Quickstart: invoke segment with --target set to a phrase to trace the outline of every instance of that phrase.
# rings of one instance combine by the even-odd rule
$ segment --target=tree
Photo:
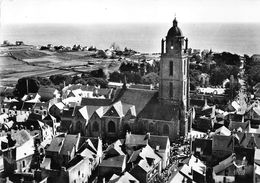
[[[97,69],[99,70],[94,70],[90,72],[90,75],[91,77],[104,78],[106,77],[105,73],[104,73],[102,68]]]
[[[116,82],[121,82],[123,77],[124,76],[120,73],[116,71],[112,72],[114,73],[110,73],[109,77],[109,81]]]
[[[152,72],[148,74],[146,74],[146,75],[142,77],[142,83],[146,84],[150,84],[157,85],[155,84],[159,83],[159,78],[158,74],[157,74],[153,72]]]
[[[24,96],[25,94],[32,93],[37,93],[38,91],[40,86],[40,82],[34,77],[26,77],[19,79],[16,85],[15,93],[14,94],[20,98]]]
[[[210,84],[215,86],[218,85],[222,85],[223,81],[228,78],[229,74],[227,70],[228,69],[226,69],[223,67],[218,67],[214,68],[211,72],[210,77]]]
[[[70,76],[64,75],[58,74],[60,75],[54,75],[50,76],[50,79],[52,83],[56,85],[63,84],[64,84],[64,81],[66,85],[73,83],[72,82],[72,77]]]

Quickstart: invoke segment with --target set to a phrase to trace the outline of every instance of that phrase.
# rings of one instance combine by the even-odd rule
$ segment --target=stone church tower
[[[178,27],[178,23],[175,17],[173,21],[173,26],[169,30],[166,37],[166,40],[162,39],[161,44],[161,49],[160,72],[159,99],[162,104],[167,104],[171,103],[179,106],[180,112],[180,135],[185,135],[187,132],[188,124],[186,115],[187,109],[189,88],[188,87],[188,55],[186,54],[188,46],[188,38],[185,39],[180,28]]]

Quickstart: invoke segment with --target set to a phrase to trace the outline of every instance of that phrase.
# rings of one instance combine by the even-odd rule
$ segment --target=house
[[[125,155],[126,154],[122,151],[122,147],[123,145],[122,140],[119,140],[118,138],[118,140],[108,146],[106,150],[104,151],[105,157],[112,157],[121,155]]]
[[[107,181],[108,180],[112,177],[113,174],[119,174],[123,173],[126,167],[126,155],[118,155],[120,156],[111,157],[107,159],[104,159],[99,165],[98,172],[98,176],[101,181],[104,177]]]
[[[253,182],[254,164],[254,150],[245,148],[237,147],[234,149],[234,153],[218,163],[217,165],[213,167],[213,171],[215,175],[215,177],[222,176],[233,177],[235,178],[235,182]]]
[[[156,152],[158,154],[162,157],[162,169],[164,169],[169,165],[170,159],[170,141],[168,136],[164,136],[150,135],[150,138],[148,139],[148,143]]]
[[[27,102],[36,103],[40,102],[40,100],[41,96],[37,93],[27,93],[29,94],[25,94],[22,98],[21,100]]]
[[[115,174],[113,174],[113,175],[110,179],[108,183],[124,183],[122,182],[127,183],[139,183],[139,181],[129,173],[127,172],[123,173],[125,174],[119,176]]]
[[[80,138],[80,134],[76,135],[72,135],[66,134],[63,136],[58,136],[54,137],[50,144],[50,145],[46,150],[46,158],[50,158],[51,160],[51,169],[58,169],[62,167],[62,166],[66,166],[70,160],[71,160],[74,158],[79,147]]]
[[[250,121],[244,122],[239,122],[231,121],[229,124],[229,129],[230,131],[245,132],[249,132],[250,128]]]
[[[210,162],[212,154],[212,139],[201,138],[197,138],[192,141],[192,151],[194,155],[202,160],[207,160],[205,161]]]
[[[133,153],[128,162],[131,163],[132,163],[132,167],[129,171],[129,173],[135,177],[138,181],[146,183],[147,182],[153,182],[156,177],[160,175],[161,171],[161,157],[155,153],[153,149],[148,145],[145,146],[145,147],[139,150],[137,150],[137,153]]]
[[[35,103],[34,107],[33,108],[34,113],[43,115],[45,118],[48,114],[49,104],[48,102],[43,103],[45,102],[38,102],[40,103]]]
[[[49,114],[50,114],[59,120],[61,119],[61,117],[64,107],[65,109],[65,104],[61,102],[59,102],[57,103],[52,105],[49,109]]]
[[[102,148],[103,144],[101,139],[98,137],[81,137],[80,141],[80,145],[81,144],[77,153],[80,153],[81,155],[81,156],[85,157],[86,154],[90,154],[88,152],[90,151],[95,154],[94,157],[95,167],[99,164],[100,164],[103,158],[103,152]],[[84,151],[87,149],[87,152]]]
[[[30,167],[30,163],[31,163],[35,148],[34,145],[34,137],[30,136],[30,135],[27,131],[23,130],[19,130],[7,135],[7,138],[8,142],[3,144],[3,141],[2,144],[2,148],[4,163],[4,171],[6,175],[10,175],[14,173],[15,172],[21,172],[28,171]],[[4,147],[8,147],[9,148],[4,148]]]
[[[212,152],[213,158],[211,159],[217,162],[222,159],[229,156],[233,153],[234,149],[234,148],[239,146],[239,140],[237,136],[232,136],[234,135],[229,136],[221,135],[213,135],[212,140]],[[215,163],[213,162],[212,162],[213,164]]]

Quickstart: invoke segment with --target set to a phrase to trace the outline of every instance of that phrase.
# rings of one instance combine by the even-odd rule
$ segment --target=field
[[[100,68],[102,68],[107,72],[112,72],[118,69],[120,64],[117,59],[108,59],[96,58],[92,56],[95,55],[95,52],[86,51],[70,52],[61,52],[45,51],[41,51],[33,47],[27,47],[12,47],[9,49],[5,48],[0,50],[2,55],[6,55],[0,57],[0,85],[15,85],[18,79],[23,77],[34,76],[49,77],[49,76],[57,74],[74,75],[86,72]]]

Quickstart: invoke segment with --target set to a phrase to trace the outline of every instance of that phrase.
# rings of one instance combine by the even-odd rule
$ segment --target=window
[[[116,131],[115,124],[113,121],[109,121],[108,126],[108,132],[110,132],[114,133]]]
[[[78,176],[80,176],[80,171],[78,171]]]
[[[25,161],[22,161],[22,166],[24,169],[25,165]]]
[[[97,121],[94,121],[93,125],[92,130],[95,132],[99,131],[99,125]]]
[[[171,81],[169,84],[169,98],[172,99],[173,97],[173,83]]]
[[[186,75],[186,60],[184,60],[184,75]]]
[[[170,71],[169,69],[169,75],[172,76],[173,76],[173,61],[170,61],[169,66]]]
[[[47,115],[47,111],[43,111],[43,114],[46,115]]]
[[[163,135],[169,135],[169,127],[166,123],[163,127]]]

